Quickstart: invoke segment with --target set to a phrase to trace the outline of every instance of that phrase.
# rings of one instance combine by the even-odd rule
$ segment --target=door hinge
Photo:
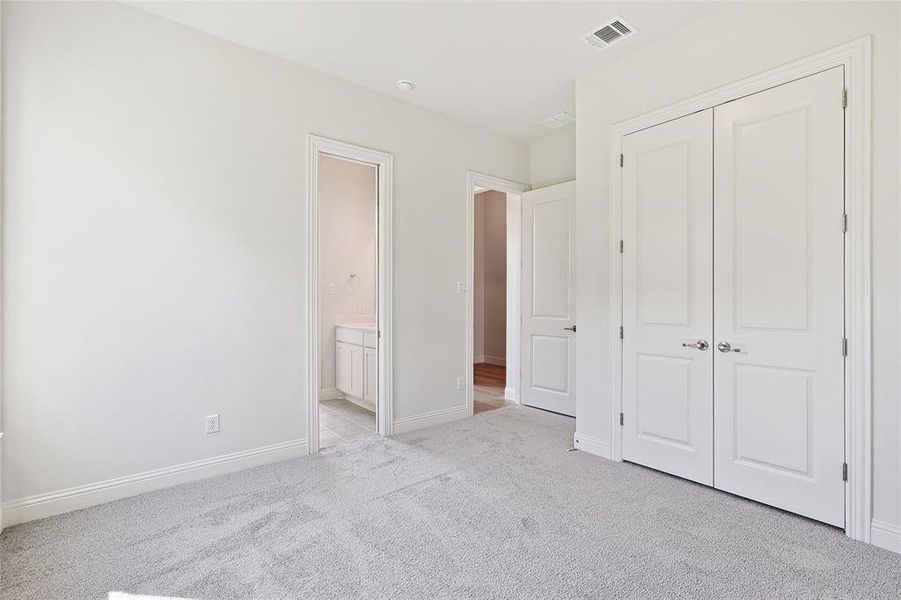
[[[621,152],[620,157],[620,167],[623,167],[624,165],[624,156]]]
[[[382,334],[381,330],[378,330],[377,333],[377,338],[381,339]]]
[[[620,240],[619,245],[619,252],[622,254],[624,250],[624,241],[622,240]]]
[[[842,480],[846,482],[848,481],[848,465],[845,461],[842,465]]]
[[[848,102],[848,91],[846,88],[842,90],[842,109],[847,108]]]
[[[620,426],[623,426],[624,424],[624,413],[622,412],[620,412],[619,417],[620,422]]]
[[[848,354],[848,342],[847,338],[843,338],[842,341],[842,356],[847,358]]]
[[[623,326],[620,326],[619,329],[619,337],[621,340],[624,339],[624,331]]]
[[[847,213],[843,213],[842,216],[842,232],[845,233],[848,231],[848,217]]]

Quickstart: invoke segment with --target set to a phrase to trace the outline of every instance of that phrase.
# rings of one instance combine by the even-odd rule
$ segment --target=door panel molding
[[[609,459],[622,461],[622,431],[620,427],[620,413],[622,409],[622,345],[619,333],[622,316],[622,257],[619,246],[622,234],[622,176],[620,158],[624,136],[641,130],[839,66],[844,67],[847,106],[845,110],[845,210],[848,216],[848,230],[845,239],[845,334],[848,341],[848,354],[845,364],[845,459],[848,465],[848,480],[845,486],[845,533],[853,539],[870,543],[872,514],[872,402],[871,227],[871,142],[872,38],[867,36],[613,125],[609,129],[610,206],[609,211],[609,324],[611,389]],[[603,439],[592,447],[605,448]]]

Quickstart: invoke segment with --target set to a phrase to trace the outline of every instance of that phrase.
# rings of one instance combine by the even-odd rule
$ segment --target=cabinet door
[[[364,391],[364,365],[363,346],[350,345],[350,389],[349,394],[357,398],[362,398]]]
[[[377,377],[378,369],[377,350],[374,348],[364,348],[364,393],[363,398],[368,402],[375,403],[377,396],[377,387],[378,381]]]
[[[351,349],[354,347],[344,342],[336,342],[336,388],[340,391],[346,394],[352,394],[352,370]]]

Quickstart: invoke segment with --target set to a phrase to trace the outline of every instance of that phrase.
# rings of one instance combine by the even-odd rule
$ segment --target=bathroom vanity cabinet
[[[378,371],[377,332],[374,324],[361,324],[359,325],[344,325],[336,326],[336,387],[350,400],[370,410],[375,410],[377,398],[377,375]]]

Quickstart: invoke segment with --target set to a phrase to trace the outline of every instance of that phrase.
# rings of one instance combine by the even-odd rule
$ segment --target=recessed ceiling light
[[[411,80],[401,79],[396,82],[397,88],[403,91],[410,91],[414,89],[414,84]]]

